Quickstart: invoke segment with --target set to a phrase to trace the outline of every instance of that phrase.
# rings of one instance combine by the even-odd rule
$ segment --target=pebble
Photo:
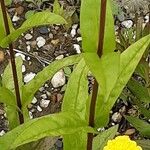
[[[0,51],[0,61],[1,63],[4,59],[4,52],[2,51]]]
[[[36,47],[37,42],[35,41],[31,41],[31,47],[34,48]]]
[[[64,55],[60,55],[58,56],[54,59],[59,60],[64,58]]]
[[[21,18],[19,17],[15,15],[14,15],[12,19],[13,22],[16,22]]]
[[[21,56],[22,60],[25,60],[25,55],[21,53],[17,53],[16,52],[15,57]]]
[[[149,15],[146,15],[145,18],[145,23],[148,23],[150,18],[149,19]]]
[[[30,52],[31,48],[31,46],[29,44],[27,47],[27,52]]]
[[[25,65],[22,65],[22,72],[24,73],[26,70]]]
[[[77,44],[73,44],[73,46],[77,53],[80,54],[81,52],[80,47],[81,46]]]
[[[40,106],[44,108],[48,107],[48,106],[50,102],[50,100],[46,100],[42,99],[40,102]]]
[[[112,116],[112,120],[115,122],[120,122],[122,117],[120,113],[119,112],[115,112]]]
[[[61,101],[63,97],[62,94],[58,93],[57,96],[57,101],[60,102]]]
[[[35,96],[32,101],[32,105],[33,104],[37,103],[37,98]]]
[[[16,11],[18,15],[21,15],[24,11],[24,7],[20,6],[16,8]]]
[[[131,28],[133,25],[133,21],[131,20],[125,20],[127,21],[123,21],[121,24],[127,28]]]
[[[47,95],[46,94],[42,94],[40,97],[44,99],[47,99]]]
[[[56,88],[64,85],[66,81],[65,75],[63,71],[64,70],[61,70],[57,72],[53,77],[51,81],[51,83],[55,89]]]
[[[34,37],[30,34],[28,33],[23,37],[27,40],[29,40],[33,38]]]
[[[72,27],[72,29],[77,29],[78,25],[79,24],[74,24]]]
[[[35,76],[36,74],[32,72],[28,73],[27,73],[24,78],[24,82],[27,83],[32,80]]]
[[[40,27],[39,30],[40,33],[43,34],[48,34],[49,32],[48,28],[44,26],[45,27]]]
[[[27,60],[30,60],[32,58],[28,57],[27,56]]]
[[[32,112],[29,111],[29,115],[30,119],[33,119],[33,115]]]
[[[40,87],[39,90],[41,92],[43,92],[45,90],[44,87]]]
[[[42,110],[43,109],[39,106],[37,106],[37,109],[40,113]]]
[[[3,129],[0,133],[0,136],[2,136],[6,133],[5,132]]]
[[[0,115],[6,114],[5,113],[5,111],[1,109],[0,110]]]
[[[82,41],[82,37],[77,37],[77,41],[79,42]]]
[[[49,36],[49,38],[53,39],[53,37],[54,37],[52,33],[50,33]]]
[[[39,36],[41,37],[37,37],[36,42],[37,40],[37,46],[40,48],[45,45],[46,41],[43,37]]]
[[[71,32],[71,36],[74,37],[75,37],[76,33],[76,29],[72,29]]]
[[[134,134],[136,130],[134,128],[126,130],[127,131],[123,134],[127,135],[131,135]]]
[[[57,40],[53,40],[50,42],[54,45],[57,45],[59,43],[59,39],[55,39]]]

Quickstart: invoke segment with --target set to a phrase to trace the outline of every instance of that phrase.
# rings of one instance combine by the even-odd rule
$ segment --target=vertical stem
[[[99,57],[101,57],[103,53],[104,38],[105,28],[106,12],[106,10],[107,0],[101,0],[101,7],[100,16],[99,31],[99,41],[97,53]],[[91,101],[90,107],[90,111],[89,115],[90,113],[89,120],[89,126],[94,127],[95,112],[96,102],[98,91],[98,82],[95,80],[97,79],[95,79],[93,87],[93,91]],[[87,148],[87,150],[92,150],[92,144],[94,135],[92,133],[88,133]]]
[[[21,111],[22,104],[21,106],[21,103],[20,92],[19,92],[18,77],[16,67],[15,58],[13,48],[12,42],[10,45],[9,43],[9,49],[11,61],[12,70],[13,74],[13,77],[15,89],[17,104]],[[10,34],[10,30],[8,21],[6,9],[4,0],[0,0],[2,12],[3,14],[3,18],[5,27],[6,35],[9,35]],[[19,120],[21,125],[24,121],[24,119],[22,113],[19,111],[18,110]]]

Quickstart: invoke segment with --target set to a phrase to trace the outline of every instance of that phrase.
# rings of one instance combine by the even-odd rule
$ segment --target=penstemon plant
[[[91,150],[89,149],[98,150],[102,150],[108,140],[113,138],[117,131],[118,126],[115,126],[103,132],[98,133],[97,129],[103,127],[107,126],[109,119],[109,113],[111,109],[132,75],[150,42],[150,35],[145,36],[130,46],[124,51],[122,53],[114,52],[116,48],[113,20],[110,1],[101,0],[82,0],[81,5],[80,23],[82,39],[82,46],[83,52],[80,54],[72,56],[59,60],[53,62],[36,75],[36,77],[28,83],[24,85],[22,81],[22,75],[21,71],[22,61],[20,57],[16,58],[16,67],[21,100],[21,109],[17,104],[15,93],[16,88],[14,87],[10,63],[5,70],[2,77],[2,85],[0,88],[0,102],[5,104],[6,113],[8,118],[10,131],[0,138],[0,146],[3,150],[20,149],[29,149],[21,146],[36,141],[45,137],[54,136],[63,136],[64,150]],[[48,115],[38,118],[30,120],[28,114],[27,105],[31,103],[35,93],[46,81],[52,78],[55,73],[65,66],[73,65],[76,64],[75,68],[70,77],[64,97],[61,112],[56,114]],[[2,22],[0,25],[0,46],[5,48],[12,43],[24,32],[36,26],[54,24],[66,24],[66,21],[61,16],[45,11],[36,13],[26,20],[20,28],[14,30],[10,19],[8,19],[10,31],[10,34],[6,35],[3,21],[2,12],[0,9],[0,21]],[[91,94],[88,93],[88,81],[87,77],[90,72],[95,78],[95,83]],[[23,115],[24,122],[21,126],[19,120],[18,111]],[[90,117],[93,116],[93,120],[90,124]],[[90,139],[88,135],[92,135]],[[93,99],[96,103],[93,104]],[[94,138],[93,134],[97,135]],[[32,149],[31,145],[29,148]]]

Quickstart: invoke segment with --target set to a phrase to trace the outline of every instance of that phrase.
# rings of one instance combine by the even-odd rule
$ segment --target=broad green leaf
[[[88,98],[88,81],[87,79],[88,69],[83,59],[81,59],[81,60],[76,67],[71,75],[67,85],[67,87],[63,101],[62,110],[65,111],[72,111],[72,110],[80,112],[80,116],[84,119],[85,119],[86,113],[86,102]],[[70,147],[72,147],[72,150],[83,149],[81,150],[86,149],[87,133],[79,131],[80,132],[73,133],[75,134],[67,135],[63,136],[64,149],[66,150],[70,150]]]
[[[1,41],[0,42],[0,46],[4,48],[6,48],[7,47],[9,43],[14,42],[21,34],[34,27],[43,25],[58,24],[66,24],[66,21],[60,16],[55,14],[48,11],[42,11],[44,12],[40,12],[36,13],[30,17],[25,21],[21,27],[14,31],[9,35]]]
[[[82,42],[82,47],[84,52],[92,52],[96,53],[98,47],[99,29],[100,4],[100,0],[82,0],[81,3],[81,11],[80,18],[81,26],[80,24],[81,29],[81,33],[83,41]],[[111,8],[109,0],[107,2],[107,6],[105,31],[104,42],[103,49],[103,53],[105,54],[114,51],[116,47],[115,44],[114,24]]]
[[[47,80],[51,79],[56,72],[65,67],[71,65],[78,63],[82,57],[82,55],[73,55],[75,56],[70,56],[66,58],[59,60],[55,61],[48,66],[46,67],[40,72],[36,75],[34,79],[25,85],[24,85],[22,90],[23,90],[22,102],[23,110],[23,112],[26,120],[28,117],[28,112],[26,108],[27,105],[30,104],[33,98],[36,91],[38,91],[38,90]]]
[[[0,147],[3,147],[3,150],[8,150],[13,149],[21,145],[31,142],[36,141],[42,138],[49,136],[55,136],[71,134],[76,132],[84,130],[86,132],[93,132],[93,129],[87,126],[85,121],[81,119],[78,113],[69,111],[71,112],[64,112],[56,114],[44,116],[39,118],[28,121],[28,122],[21,125],[7,133],[2,137],[0,137]]]
[[[144,121],[134,117],[130,116],[126,116],[126,119],[139,131],[142,135],[146,137],[150,137],[150,124]]]
[[[133,73],[141,58],[148,45],[150,44],[150,35],[147,36],[138,41],[132,45],[121,54],[120,61],[120,71],[117,80],[112,89],[107,100],[104,104],[102,101],[103,107],[104,108],[99,111],[99,115],[97,119],[96,120],[97,125],[102,127],[106,125],[108,123],[109,119],[109,113],[114,104],[125,86]],[[100,95],[101,93],[103,91],[100,91]],[[104,119],[101,119],[102,118]]]
[[[113,139],[116,134],[118,129],[118,125],[117,125],[115,126],[114,126],[101,133],[95,137],[94,136],[93,142],[93,146],[92,150],[103,150],[104,146],[107,144],[108,140],[109,140]]]
[[[9,120],[9,128],[12,129],[17,126],[19,125],[18,116],[17,110],[18,110],[16,103],[15,95],[9,90],[8,89],[4,87],[0,87],[0,102],[5,104],[6,105],[5,108],[8,120]]]
[[[0,43],[1,41],[6,35],[4,23],[3,18],[2,11],[0,7]],[[8,14],[8,17],[9,25],[11,32],[14,30],[13,27],[11,20],[9,16]]]
[[[53,6],[53,13],[58,14],[62,15],[60,13],[61,7],[58,1],[59,0],[55,0]]]
[[[12,70],[11,63],[10,61],[9,63],[5,70],[4,71],[2,78],[2,83],[3,87],[5,87],[14,93],[15,93],[15,90],[14,83]],[[22,79],[22,64],[23,62],[21,57],[18,57],[14,60],[16,60],[16,67],[18,78],[18,82],[20,90],[20,93],[22,93],[21,88],[23,84]]]
[[[150,103],[150,96],[147,88],[143,86],[137,81],[133,80],[135,79],[130,79],[127,85],[130,90],[141,102]]]
[[[147,139],[143,140],[137,140],[135,141],[138,145],[142,147],[142,150],[150,150],[150,140],[149,139],[145,140]]]
[[[85,114],[86,106],[85,108],[86,101],[88,97],[88,81],[87,79],[88,69],[83,59],[81,59],[81,60],[78,64],[73,72],[70,77],[64,97],[62,106],[62,110],[65,111],[75,110],[79,112],[81,112],[82,117],[85,118]]]

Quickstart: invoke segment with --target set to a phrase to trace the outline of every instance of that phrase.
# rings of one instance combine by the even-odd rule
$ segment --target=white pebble
[[[32,39],[33,36],[30,34],[28,33],[24,36],[26,40],[28,40]]]
[[[73,38],[76,34],[76,29],[72,29],[71,31],[71,35]]]
[[[45,45],[46,41],[43,37],[39,36],[41,37],[37,37],[36,42],[37,40],[37,46],[40,48]]]
[[[32,105],[33,104],[37,103],[37,98],[35,96],[32,101]]]
[[[48,106],[50,102],[50,100],[46,100],[42,99],[40,102],[40,106],[44,108],[48,107]]]
[[[47,95],[46,94],[42,94],[41,97],[41,98],[46,99],[47,99]]]
[[[24,82],[27,83],[32,80],[35,76],[36,74],[32,72],[28,73],[27,73],[24,78]]]
[[[54,59],[59,60],[64,58],[64,55],[60,55],[58,56]]]
[[[15,15],[14,15],[12,19],[13,22],[16,22],[21,18],[19,17]]]
[[[115,122],[120,122],[122,117],[120,113],[119,112],[115,112],[112,116],[112,120]]]
[[[43,109],[39,106],[37,106],[37,109],[40,113],[42,110]]]
[[[40,92],[44,91],[44,87],[40,87],[39,90]]]
[[[27,47],[27,52],[30,52],[31,46],[29,44]]]
[[[66,81],[65,75],[63,71],[64,70],[61,70],[57,72],[53,77],[51,81],[52,84],[54,88],[56,88],[64,85]]]
[[[81,53],[80,47],[81,46],[77,44],[73,44],[74,49],[75,49],[78,54]]]
[[[77,37],[77,41],[79,42],[82,41],[82,37]]]
[[[29,115],[30,119],[33,119],[33,115],[32,112],[29,111]]]
[[[145,18],[145,23],[148,23],[149,21],[149,15],[146,15]]]
[[[127,21],[123,21],[122,24],[124,26],[127,28],[131,28],[133,24],[133,21],[131,20],[125,20]]]
[[[79,24],[74,24],[72,27],[72,29],[77,29],[78,25]]]
[[[21,53],[17,53],[16,52],[15,57],[21,56],[22,60],[25,60],[25,55]]]
[[[30,60],[32,58],[28,57],[27,56],[27,60]]]
[[[5,132],[3,129],[0,133],[0,136],[2,136],[6,133]]]
[[[25,65],[22,65],[22,72],[24,73],[26,70]]]

